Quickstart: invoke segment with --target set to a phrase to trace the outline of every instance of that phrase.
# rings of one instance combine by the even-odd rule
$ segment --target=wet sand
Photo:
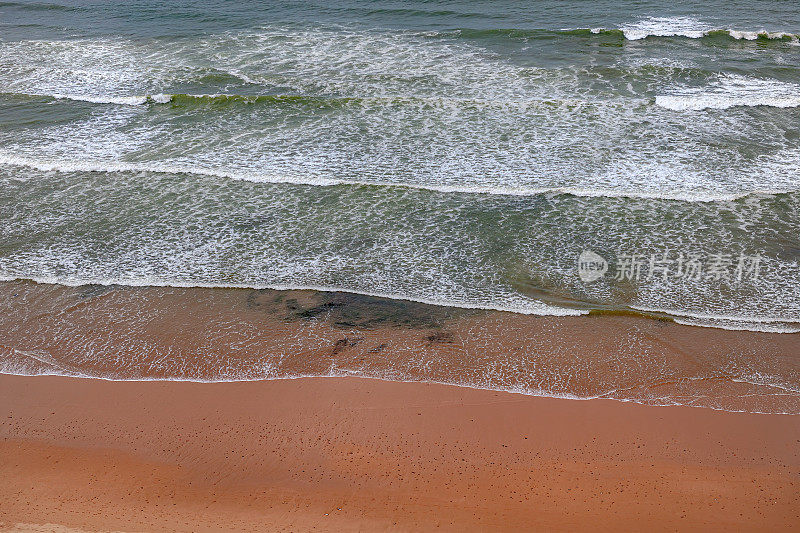
[[[359,378],[311,378],[240,383],[120,382],[62,377],[0,376],[0,520],[7,529],[16,524],[54,524],[82,530],[162,531],[285,530],[571,530],[797,530],[800,526],[800,418],[788,415],[755,415],[686,407],[657,407],[605,400],[560,400],[434,384],[389,382]]]
[[[639,316],[535,316],[484,310],[469,310],[334,292],[233,289],[95,286],[68,287],[17,281],[0,283],[0,372],[23,375],[48,373],[121,379],[242,380],[304,376],[360,376],[395,380],[436,382],[553,396],[628,399],[653,405],[696,405],[735,411],[800,414],[800,335],[698,328]]]

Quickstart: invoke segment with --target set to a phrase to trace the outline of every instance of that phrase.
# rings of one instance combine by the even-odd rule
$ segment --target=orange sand
[[[800,420],[797,416],[740,414],[685,407],[652,407],[606,400],[577,401],[542,398],[432,384],[386,382],[356,378],[313,378],[242,383],[116,382],[58,377],[0,376],[0,529],[18,524],[55,524],[83,530],[161,531],[252,530],[455,530],[800,530]]]

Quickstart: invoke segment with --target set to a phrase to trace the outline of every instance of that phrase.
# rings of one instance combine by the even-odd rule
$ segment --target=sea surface
[[[702,326],[788,333],[800,331],[800,3],[794,0],[722,1],[272,1],[37,1],[0,1],[0,280],[27,279],[49,283],[327,289],[469,308],[485,308],[544,315],[582,314],[594,309],[644,312]]]

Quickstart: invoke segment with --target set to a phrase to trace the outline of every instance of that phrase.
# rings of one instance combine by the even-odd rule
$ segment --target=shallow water
[[[0,372],[23,375],[62,375],[119,380],[183,380],[207,382],[277,379],[305,376],[363,376],[398,381],[425,381],[569,399],[606,398],[652,405],[685,405],[744,412],[800,414],[800,336],[794,335],[702,328],[616,313],[598,316],[546,317],[482,310],[469,310],[337,292],[102,286],[68,287],[17,281],[0,283]]]

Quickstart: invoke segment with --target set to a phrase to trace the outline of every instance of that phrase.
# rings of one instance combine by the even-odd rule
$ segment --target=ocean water
[[[620,309],[667,315],[680,322],[715,327],[791,333],[800,330],[800,3],[795,1],[623,2],[416,1],[122,2],[0,1],[0,279],[30,279],[52,283],[297,288],[322,288],[452,305],[547,315],[583,314],[591,309]],[[608,271],[588,282],[578,257],[591,250],[594,267]]]

